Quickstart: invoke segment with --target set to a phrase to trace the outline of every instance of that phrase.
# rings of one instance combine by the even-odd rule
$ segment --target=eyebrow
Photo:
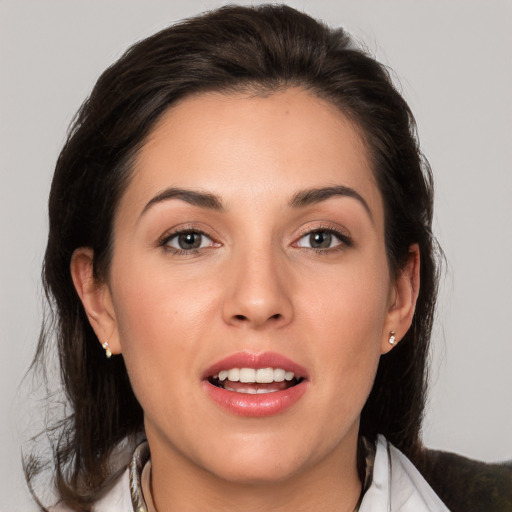
[[[352,188],[340,185],[318,188],[317,188],[300,191],[295,194],[289,203],[289,206],[293,208],[299,208],[316,204],[336,196],[349,197],[355,199],[360,202],[372,220],[373,222],[373,216],[368,204],[362,196]]]
[[[224,210],[221,199],[217,195],[210,193],[172,187],[170,187],[157,194],[146,204],[141,213],[140,218],[154,205],[172,199],[179,199],[193,205],[198,207],[220,211]],[[361,195],[352,188],[340,185],[326,187],[309,189],[302,190],[296,193],[289,202],[289,206],[293,208],[301,208],[322,202],[336,196],[348,197],[353,198],[360,202],[373,221],[373,215],[367,203]]]
[[[146,204],[141,213],[140,217],[146,213],[153,205],[172,199],[179,199],[193,205],[198,207],[220,211],[224,209],[220,198],[214,194],[185,189],[170,187],[157,194]]]

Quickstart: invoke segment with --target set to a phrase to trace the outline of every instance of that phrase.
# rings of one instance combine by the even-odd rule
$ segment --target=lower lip
[[[206,392],[216,403],[229,412],[240,416],[255,417],[262,417],[271,416],[279,414],[293,406],[304,394],[309,384],[304,380],[298,384],[287,389],[263,394],[254,394],[240,393],[233,391],[229,391],[215,386],[207,381],[203,381],[203,385]]]

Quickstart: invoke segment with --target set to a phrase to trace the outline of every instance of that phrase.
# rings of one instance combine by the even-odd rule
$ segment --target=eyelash
[[[291,245],[300,249],[311,250],[319,254],[333,253],[353,246],[353,242],[350,236],[346,233],[340,230],[335,229],[330,226],[319,226],[301,233],[299,238]],[[207,238],[213,243],[209,247],[220,246],[220,243],[216,242],[212,237],[202,230],[197,228],[188,228],[178,230],[164,236],[159,242],[159,246],[177,256],[184,255],[196,254],[201,250],[208,247],[202,247],[187,249],[179,249],[168,245],[170,241],[180,236],[190,234],[199,235]],[[325,248],[303,247],[296,245],[301,240],[316,233],[323,233],[335,236],[339,242],[336,246]]]
[[[202,247],[190,249],[181,249],[173,247],[168,245],[170,241],[180,236],[190,234],[199,235],[207,238],[212,241],[212,246],[216,246],[220,245],[212,237],[202,230],[197,228],[185,228],[171,233],[164,236],[160,241],[158,245],[165,250],[170,252],[175,255],[185,255],[196,254],[206,247]]]
[[[302,247],[298,246],[296,248],[307,250],[312,250],[319,254],[333,253],[353,246],[353,240],[346,232],[336,229],[331,226],[318,226],[314,228],[304,231],[293,245],[296,245],[301,240],[316,233],[323,233],[335,236],[338,240],[339,244],[333,247],[325,248]]]

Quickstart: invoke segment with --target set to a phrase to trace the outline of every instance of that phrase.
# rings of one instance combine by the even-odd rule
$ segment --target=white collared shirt
[[[379,435],[377,439],[372,483],[365,493],[358,512],[450,512],[409,459],[383,437]]]
[[[383,437],[379,435],[377,439],[372,483],[365,493],[358,512],[450,512],[414,466],[403,454]],[[140,474],[136,479],[132,468],[132,477],[128,468],[108,494],[96,503],[93,508],[94,512],[147,512],[143,504],[138,508],[133,504],[132,495],[141,495],[140,484]],[[66,512],[68,509],[57,506],[51,509],[52,512]]]

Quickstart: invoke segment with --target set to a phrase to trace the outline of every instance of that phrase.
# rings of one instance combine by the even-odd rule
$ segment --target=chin
[[[215,468],[214,474],[219,478],[227,482],[238,485],[259,486],[282,482],[288,480],[298,473],[301,465],[282,463],[282,461],[268,464],[268,460],[262,463],[234,464],[229,467]]]
[[[302,441],[299,445],[287,443],[286,439],[280,438],[272,441],[267,438],[264,442],[254,442],[247,441],[242,445],[233,441],[227,451],[225,448],[216,453],[223,453],[222,457],[216,456],[214,461],[210,458],[203,466],[212,474],[223,480],[234,484],[259,485],[282,482],[292,478],[306,469],[312,462],[313,458],[321,458],[308,453]]]

